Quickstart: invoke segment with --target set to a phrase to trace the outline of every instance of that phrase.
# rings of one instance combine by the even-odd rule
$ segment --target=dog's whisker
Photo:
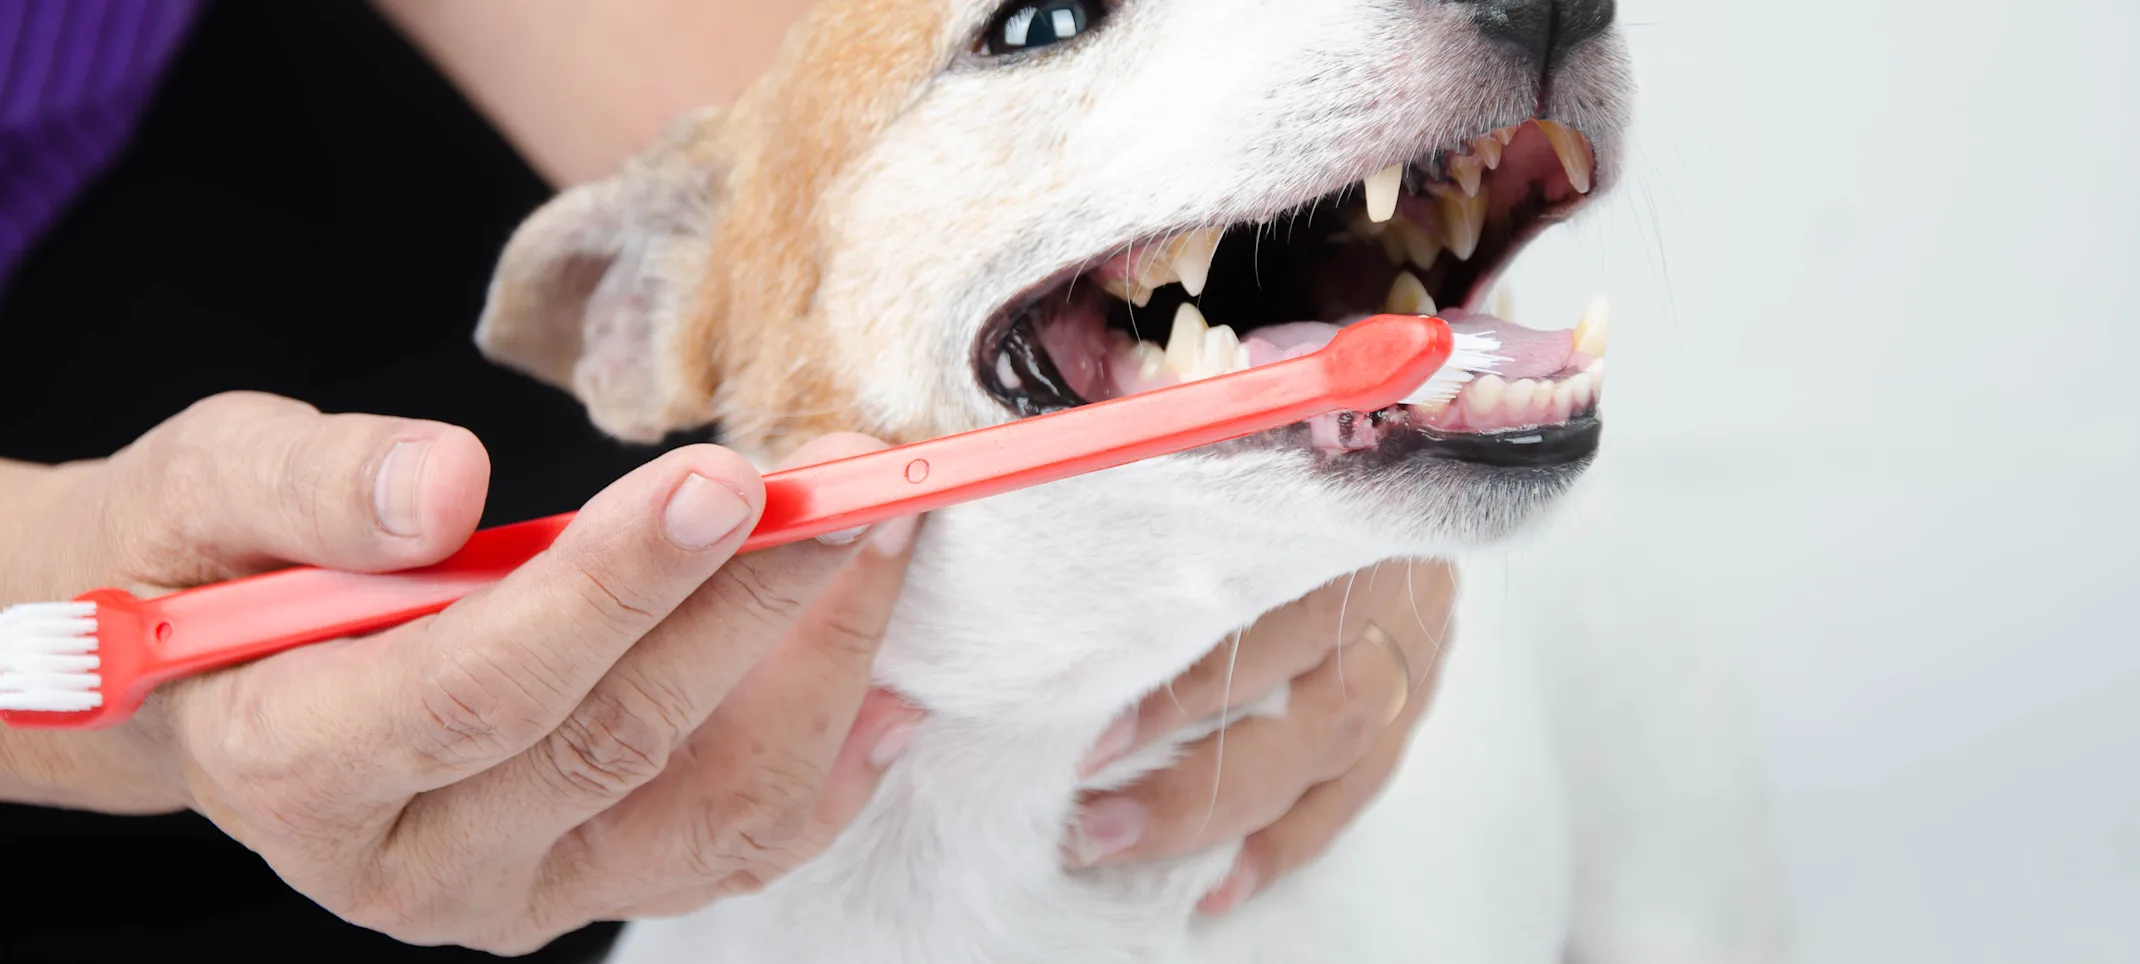
[[[1225,683],[1222,692],[1222,706],[1216,738],[1214,770],[1211,794],[1204,817],[1193,837],[1201,838],[1215,814],[1222,784],[1226,732],[1230,724],[1231,692],[1243,635],[1243,631],[1237,629],[1232,635]]]

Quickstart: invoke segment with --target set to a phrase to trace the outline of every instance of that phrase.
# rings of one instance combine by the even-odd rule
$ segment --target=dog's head
[[[860,430],[896,440],[917,440],[1287,356],[1327,342],[1334,322],[1431,301],[1455,324],[1500,335],[1509,364],[1450,405],[1337,415],[1173,461],[1209,497],[1284,506],[1290,491],[1327,504],[1398,555],[1499,535],[1531,515],[1571,481],[1595,450],[1603,332],[1530,332],[1489,316],[1478,302],[1524,243],[1615,181],[1630,91],[1610,0],[827,0],[797,28],[774,70],[731,108],[691,117],[614,179],[567,192],[527,223],[507,250],[478,337],[492,356],[577,392],[604,430],[635,440],[718,422],[728,443],[766,460],[825,430]]]

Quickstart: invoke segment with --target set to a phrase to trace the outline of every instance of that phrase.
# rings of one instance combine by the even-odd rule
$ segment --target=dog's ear
[[[720,111],[704,111],[684,117],[653,147],[633,159],[612,179],[567,190],[538,211],[516,231],[501,257],[476,334],[477,345],[489,359],[574,393],[587,407],[595,426],[621,439],[651,443],[678,429],[701,427],[713,420],[708,386],[700,385],[674,341],[700,306],[715,225],[717,192],[723,172],[715,159]]]

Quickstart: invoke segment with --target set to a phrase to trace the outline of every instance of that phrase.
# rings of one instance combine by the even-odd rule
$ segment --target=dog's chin
[[[1598,164],[1589,139],[1578,130],[1549,122],[1530,122],[1433,148],[1386,171],[1382,180],[1292,202],[1246,224],[1177,226],[1147,239],[1135,239],[1031,286],[984,324],[973,348],[973,370],[982,390],[1016,416],[1030,416],[1271,363],[1316,350],[1347,324],[1378,313],[1437,314],[1461,331],[1494,337],[1504,359],[1493,376],[1478,378],[1452,401],[1329,415],[1199,451],[1199,457],[1275,456],[1306,485],[1341,490],[1366,525],[1403,529],[1414,519],[1435,531],[1402,534],[1405,541],[1443,545],[1496,540],[1522,527],[1569,487],[1592,462],[1600,442],[1605,326],[1601,301],[1574,331],[1533,331],[1487,311],[1481,303],[1518,251],[1591,200]]]

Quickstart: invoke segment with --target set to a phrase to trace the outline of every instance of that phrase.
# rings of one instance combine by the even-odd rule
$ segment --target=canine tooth
[[[1407,221],[1394,222],[1403,225],[1402,236],[1406,261],[1424,271],[1431,269],[1443,249],[1441,242],[1428,230]]]
[[[1196,297],[1202,294],[1208,281],[1212,263],[1223,234],[1223,228],[1205,228],[1190,232],[1182,237],[1175,246],[1174,268],[1189,296]]]
[[[1408,315],[1430,315],[1437,312],[1438,308],[1422,281],[1409,271],[1399,273],[1386,297],[1384,309],[1386,313]]]
[[[1608,297],[1601,293],[1589,303],[1573,337],[1575,351],[1592,358],[1603,358],[1606,353],[1611,324],[1611,309]]]
[[[1013,391],[1022,390],[1022,380],[1017,375],[1007,353],[999,354],[995,367],[999,384],[1004,388]]]
[[[1529,409],[1540,386],[1538,380],[1526,378],[1512,383],[1508,386],[1503,395],[1503,403],[1512,413],[1521,413]]]
[[[1507,387],[1508,383],[1498,375],[1485,375],[1476,380],[1463,392],[1462,397],[1469,412],[1475,415],[1483,415],[1493,412],[1500,402]]]
[[[1492,136],[1485,136],[1470,142],[1470,146],[1483,164],[1486,170],[1497,170],[1503,158],[1503,142]]]
[[[1367,213],[1371,221],[1379,223],[1388,221],[1394,216],[1402,183],[1403,164],[1395,164],[1365,179],[1364,186]]]
[[[1495,130],[1491,136],[1502,145],[1506,146],[1511,144],[1517,132],[1517,128],[1512,127]]]
[[[1566,126],[1553,121],[1540,120],[1535,122],[1546,137],[1562,164],[1571,184],[1578,193],[1588,194],[1593,186],[1591,162],[1580,135]]]
[[[1388,227],[1387,223],[1374,222],[1367,215],[1365,211],[1354,211],[1351,221],[1351,227],[1356,234],[1368,238],[1379,238]]]
[[[1477,251],[1483,232],[1489,200],[1489,193],[1483,186],[1477,196],[1467,196],[1459,191],[1436,187],[1435,195],[1440,213],[1442,239],[1447,249],[1461,261],[1468,261]]]
[[[1200,362],[1204,340],[1209,327],[1205,317],[1193,304],[1183,303],[1178,310],[1165,352],[1165,367],[1178,375],[1188,376],[1196,371]]]
[[[1479,193],[1485,168],[1481,158],[1466,155],[1451,158],[1448,162],[1449,173],[1467,196],[1475,196]]]

